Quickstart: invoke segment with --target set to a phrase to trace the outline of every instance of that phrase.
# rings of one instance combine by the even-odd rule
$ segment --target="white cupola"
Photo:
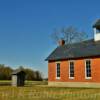
[[[93,26],[94,32],[94,41],[100,41],[100,19],[98,20],[97,20]]]

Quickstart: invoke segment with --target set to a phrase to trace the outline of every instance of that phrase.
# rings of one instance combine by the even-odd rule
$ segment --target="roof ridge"
[[[91,41],[94,41],[94,39],[90,39],[88,40],[84,40],[80,42],[73,43],[69,44],[65,44],[66,46],[69,45],[74,45],[83,43]]]

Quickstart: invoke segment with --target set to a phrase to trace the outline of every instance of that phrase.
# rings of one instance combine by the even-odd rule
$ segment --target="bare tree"
[[[78,29],[72,26],[70,26],[66,28],[67,27],[65,27],[59,30],[54,30],[53,34],[52,32],[52,37],[54,41],[54,42],[58,43],[59,40],[64,39],[66,44],[69,44],[83,41],[83,40],[87,39],[88,35],[84,32],[81,32],[77,30]]]

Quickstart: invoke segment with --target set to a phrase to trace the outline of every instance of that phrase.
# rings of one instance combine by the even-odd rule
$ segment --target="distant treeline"
[[[32,80],[39,81],[43,80],[42,73],[39,71],[35,71],[29,68],[25,68],[21,66],[22,67],[18,67],[24,70],[26,74],[26,80]],[[4,64],[0,64],[0,80],[11,80],[11,75],[14,70],[9,66],[5,66]]]

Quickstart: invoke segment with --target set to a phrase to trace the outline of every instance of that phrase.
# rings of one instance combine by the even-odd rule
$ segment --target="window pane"
[[[60,63],[58,63],[57,66],[57,77],[60,77]]]
[[[91,77],[91,64],[90,60],[87,60],[86,63],[86,77]]]
[[[70,72],[69,73],[70,77],[74,77],[74,62],[70,62],[70,67],[69,65],[70,70],[69,68]]]

